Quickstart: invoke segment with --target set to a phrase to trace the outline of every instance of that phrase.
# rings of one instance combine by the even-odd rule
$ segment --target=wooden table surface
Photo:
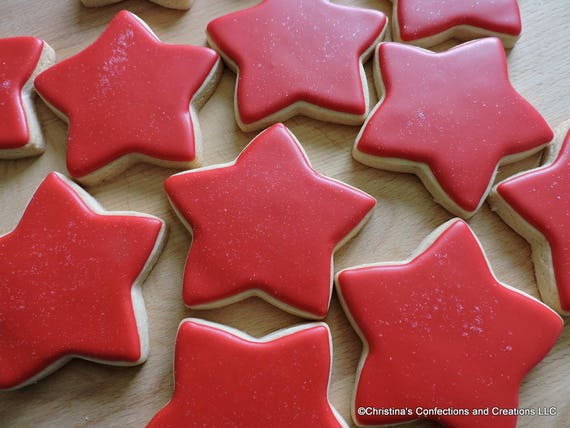
[[[164,179],[177,171],[141,164],[110,181],[87,189],[107,210],[133,210],[153,214],[167,221],[170,232],[166,248],[143,287],[150,327],[150,357],[143,366],[132,368],[110,367],[80,360],[74,360],[37,384],[17,391],[0,393],[0,427],[60,426],[135,427],[145,425],[170,398],[173,386],[172,363],[175,334],[181,319],[192,316],[227,324],[257,337],[304,321],[254,298],[218,310],[192,311],[185,308],[180,297],[183,269],[191,238],[171,209],[163,189]],[[358,264],[406,259],[425,236],[452,216],[432,200],[416,176],[381,171],[363,166],[351,158],[350,151],[359,127],[341,126],[296,116],[286,123],[301,142],[316,170],[364,190],[378,199],[378,204],[370,221],[356,237],[335,255],[335,270]],[[1,0],[0,5],[0,37],[31,35],[44,39],[56,50],[58,61],[78,52],[96,39],[115,14],[122,8],[138,13],[164,42],[206,45],[205,26],[214,17],[256,4],[258,0],[197,0],[189,12],[164,9],[146,0],[128,0],[117,5],[94,9],[83,8],[79,0]],[[567,0],[519,0],[523,19],[523,35],[508,56],[511,80],[515,88],[539,110],[553,127],[570,118],[570,28],[570,8]],[[38,112],[47,141],[47,152],[38,158],[0,162],[0,235],[13,229],[38,184],[52,170],[65,172],[65,144],[68,127],[37,99]],[[557,417],[519,417],[518,427],[568,427],[570,423],[570,327],[566,326],[560,339],[550,354],[524,381],[520,394],[520,407],[558,407]],[[481,240],[498,279],[538,297],[528,243],[507,226],[486,205],[468,222]],[[255,133],[246,134],[237,129],[233,113],[234,74],[226,68],[218,88],[199,114],[204,139],[205,165],[232,161]],[[350,411],[356,368],[362,346],[333,295],[330,312],[326,320],[333,334],[334,358],[330,394],[332,403],[352,426]],[[336,3],[375,8],[391,16],[391,3],[386,0],[337,0]],[[540,158],[536,157],[501,169],[499,179],[535,165]],[[429,422],[414,422],[409,427],[436,426]],[[370,83],[371,69],[369,63],[366,68]]]

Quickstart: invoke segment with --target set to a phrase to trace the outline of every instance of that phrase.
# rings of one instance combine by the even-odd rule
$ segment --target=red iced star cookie
[[[175,9],[186,10],[190,9],[194,1],[195,0],[149,0],[154,3],[168,8]],[[118,3],[123,0],[81,0],[84,6],[89,7],[98,7]]]
[[[94,199],[73,183],[57,173],[50,173],[37,190],[16,229],[0,238],[0,348],[0,389],[15,389],[34,382],[54,371],[74,356],[103,363],[119,365],[135,365],[145,361],[148,351],[145,310],[140,286],[159,254],[164,235],[164,223],[157,218],[133,212],[108,212],[103,210]]]
[[[327,0],[264,0],[256,6],[220,17],[210,22],[207,27],[208,43],[220,53],[225,61],[238,75],[236,85],[235,108],[236,121],[243,131],[257,130],[300,114],[326,121],[348,124],[362,124],[368,112],[368,89],[362,63],[367,60],[377,43],[382,39],[388,19],[381,12],[332,4]]]
[[[488,194],[499,164],[515,161],[541,150],[552,138],[552,131],[538,112],[514,90],[509,81],[505,53],[499,40],[494,37],[467,43],[440,54],[396,43],[383,43],[377,50],[375,67],[377,88],[386,94],[372,112],[356,140],[353,152],[354,158],[367,165],[378,168],[417,174],[436,200],[454,214],[467,218],[474,214]]]
[[[214,88],[221,69],[218,55],[211,49],[186,45],[169,45],[160,42],[143,21],[129,12],[121,11],[112,21],[100,37],[90,46],[78,54],[57,64],[38,76],[35,81],[38,92],[56,111],[68,118],[70,125],[68,142],[67,167],[72,177],[84,183],[91,184],[121,172],[132,163],[142,160],[159,165],[174,167],[189,167],[197,165],[200,146],[200,134],[197,123],[196,108],[205,101]]]
[[[35,76],[54,63],[55,53],[48,44],[41,40],[33,37],[15,37],[11,38],[0,39],[0,120],[2,125],[0,129],[0,159],[11,159],[37,155],[43,153],[45,146],[32,98],[33,82]]]
[[[342,271],[337,276],[337,289],[346,312],[365,344],[357,378],[354,409],[364,408],[354,414],[355,422],[360,426],[403,423],[416,419],[434,419],[448,427],[516,427],[516,416],[493,415],[491,409],[517,409],[518,393],[522,379],[550,350],[562,331],[563,321],[556,313],[532,297],[502,284],[494,277],[478,241],[465,222],[455,219],[445,224],[429,236],[413,258],[408,261],[358,267]],[[489,415],[458,415],[448,409],[471,410],[489,408]],[[370,408],[411,409],[403,414],[373,414]],[[447,411],[439,416],[422,412],[436,408]]]
[[[146,428],[179,427],[264,427],[285,428],[296,427],[318,428],[348,427],[328,401],[327,395],[332,357],[332,347],[329,329],[325,323],[311,324],[282,330],[260,339],[256,339],[241,332],[221,325],[196,319],[185,319],[180,325],[176,341],[174,368],[175,374],[175,387],[172,400],[152,419]]]
[[[519,8],[516,0],[454,0],[450,1],[434,0],[392,0],[394,4],[393,23],[394,40],[408,42],[425,47],[434,46],[451,38],[456,38],[462,40],[468,40],[485,36],[495,36],[501,39],[505,47],[513,47],[521,32],[521,20]]]
[[[171,177],[164,183],[170,200],[181,221],[193,232],[193,241],[185,268],[183,296],[185,303],[192,308],[207,308],[221,306],[256,295],[285,310],[308,318],[323,318],[327,313],[332,291],[332,258],[334,251],[354,235],[366,222],[375,204],[375,200],[365,193],[340,182],[322,176],[312,169],[299,143],[283,124],[277,124],[257,136],[243,151],[234,163],[184,172]]]
[[[551,147],[548,158],[544,167],[520,174],[499,184],[493,189],[490,199],[493,206],[504,220],[531,243],[538,287],[544,301],[563,315],[570,315],[570,249],[567,244],[570,240],[570,131],[561,143]]]

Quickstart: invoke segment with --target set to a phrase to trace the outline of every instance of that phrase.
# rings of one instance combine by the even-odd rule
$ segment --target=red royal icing
[[[154,247],[163,224],[158,218],[94,213],[78,194],[58,174],[50,173],[37,190],[16,229],[0,238],[0,365],[0,389],[16,387],[38,374],[60,359],[74,355],[92,359],[131,363],[139,361],[141,355],[141,346],[131,298],[131,289],[146,263]]]
[[[240,119],[245,125],[257,122],[298,102],[303,101],[318,107],[343,113],[362,115],[366,113],[365,90],[361,77],[360,57],[381,36],[386,24],[386,17],[378,11],[354,8],[332,4],[327,0],[265,0],[256,6],[220,17],[210,22],[207,27],[207,33],[221,51],[233,61],[239,69],[236,94],[236,103]]]
[[[57,64],[39,75],[35,81],[36,89],[49,103],[68,117],[70,125],[68,142],[67,167],[73,177],[79,178],[92,172],[127,154],[138,153],[161,160],[176,162],[189,162],[195,160],[194,125],[189,110],[189,103],[206,79],[218,60],[218,55],[208,48],[161,43],[136,16],[126,11],[121,11],[111,22],[107,28],[94,43],[78,54]]]
[[[541,233],[549,243],[561,308],[565,311],[570,311],[570,254],[568,246],[570,239],[570,169],[570,131],[566,137],[556,160],[547,167],[535,170],[505,181],[498,185],[497,190],[501,197],[526,221]]]
[[[380,70],[385,87],[385,97],[368,119],[357,143],[357,149],[363,153],[384,158],[394,158],[427,164],[439,184],[454,203],[468,212],[475,211],[487,195],[499,162],[503,157],[537,149],[549,142],[553,136],[551,129],[538,112],[514,90],[508,79],[507,64],[503,47],[497,38],[488,38],[463,44],[444,53],[436,53],[398,43],[382,43],[378,49]]]
[[[479,427],[515,427],[517,416],[492,416],[492,408],[517,409],[519,385],[524,377],[551,349],[563,329],[562,319],[540,302],[500,284],[492,273],[477,239],[464,221],[456,220],[449,223],[428,248],[412,260],[401,264],[390,264],[357,268],[343,271],[338,276],[339,289],[347,311],[368,345],[358,380],[355,398],[355,408],[364,407],[411,409],[413,415],[399,416],[371,416],[355,414],[355,420],[361,425],[395,424],[417,419],[416,409],[476,409],[489,408],[490,416],[460,415],[430,416],[446,426]]]
[[[346,426],[335,414],[327,398],[331,359],[330,333],[325,325],[308,326],[295,329],[276,338],[267,337],[263,342],[255,341],[209,323],[189,319],[182,322],[176,339],[175,364],[175,388],[172,400],[152,419],[146,428],[173,427],[284,427],[313,427],[328,428]]]
[[[2,125],[0,129],[0,149],[12,149],[22,147],[29,143],[29,131],[26,116],[22,102],[22,91],[25,84],[30,78],[38,63],[43,47],[43,41],[33,37],[17,37],[0,39],[0,116]]]
[[[436,35],[457,26],[466,25],[497,33],[518,36],[521,31],[521,20],[519,8],[516,0],[454,0],[450,1],[432,0],[397,0],[397,16],[401,39],[408,42]]]
[[[186,304],[192,307],[210,304],[244,293],[259,290],[272,299],[310,317],[324,317],[328,310],[332,287],[331,275],[332,257],[335,247],[360,224],[375,205],[375,200],[365,193],[349,186],[322,176],[312,169],[299,144],[284,125],[278,123],[257,136],[243,151],[234,164],[181,173],[168,178],[165,185],[170,200],[178,212],[192,227],[193,241],[185,269],[183,297]]]

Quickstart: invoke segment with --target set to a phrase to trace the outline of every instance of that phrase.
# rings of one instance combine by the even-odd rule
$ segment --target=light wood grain
[[[190,237],[168,205],[163,188],[164,179],[177,171],[145,165],[137,165],[110,182],[88,189],[107,210],[135,210],[163,217],[170,229],[169,240],[161,257],[143,287],[150,324],[150,357],[143,366],[136,368],[117,368],[76,360],[37,384],[18,391],[0,394],[0,427],[60,426],[127,427],[144,426],[169,399],[172,392],[172,363],[174,339],[178,323],[184,317],[195,316],[233,326],[257,337],[303,321],[254,298],[215,311],[189,311],[181,302],[181,280]],[[351,147],[359,128],[328,124],[300,117],[286,123],[302,143],[314,167],[320,172],[360,188],[377,198],[378,205],[371,220],[356,238],[339,251],[335,259],[336,270],[357,264],[406,259],[424,237],[452,216],[432,200],[417,178],[409,175],[377,171],[357,163],[350,156]],[[79,1],[1,0],[0,5],[0,37],[31,35],[45,39],[56,51],[59,61],[90,45],[120,8],[129,9],[144,19],[164,42],[205,45],[205,26],[213,17],[256,4],[258,0],[197,0],[189,12],[167,10],[145,0],[131,0],[99,9],[84,8]],[[523,19],[523,36],[509,55],[510,74],[514,85],[546,118],[553,127],[570,117],[570,85],[568,78],[570,63],[570,9],[566,0],[520,0]],[[47,152],[36,159],[0,162],[0,233],[6,233],[15,226],[35,188],[49,171],[65,171],[65,142],[68,128],[39,100],[37,106],[47,142]],[[520,393],[520,407],[556,406],[560,414],[556,417],[520,417],[518,427],[568,427],[570,419],[570,328],[566,327],[554,350],[525,380]],[[502,281],[537,296],[529,245],[485,206],[469,222],[484,246],[497,276]],[[210,164],[231,161],[255,134],[243,134],[236,126],[232,110],[235,75],[226,69],[219,87],[199,115],[204,137],[205,163]],[[348,422],[356,367],[362,345],[333,297],[330,313],[326,319],[332,331],[335,352],[331,388],[332,401]],[[340,0],[336,3],[376,8],[391,16],[391,4],[385,0]],[[536,157],[501,169],[499,179],[536,164]],[[429,422],[415,422],[408,427],[436,426]],[[371,76],[369,63],[365,70]]]

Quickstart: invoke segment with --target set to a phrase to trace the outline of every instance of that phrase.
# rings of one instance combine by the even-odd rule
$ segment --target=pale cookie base
[[[122,1],[123,0],[81,0],[82,4],[87,7],[99,7],[118,3]]]
[[[392,17],[393,27],[393,39],[397,42],[406,43],[425,48],[429,48],[442,43],[450,39],[455,39],[461,41],[468,41],[483,37],[496,37],[500,39],[505,48],[512,48],[517,41],[520,35],[513,35],[504,33],[500,33],[469,25],[461,25],[453,27],[435,35],[419,39],[404,41],[401,37],[398,16],[398,0],[392,0],[393,6],[393,13]]]
[[[355,404],[357,388],[360,380],[361,372],[369,352],[369,345],[363,333],[354,319],[344,299],[338,279],[343,271],[363,268],[400,265],[404,265],[410,263],[424,252],[451,226],[457,221],[462,221],[456,218],[448,221],[438,227],[426,237],[408,259],[402,261],[367,264],[359,265],[344,269],[336,274],[335,280],[337,295],[342,308],[350,323],[360,338],[363,344],[363,351],[357,367],[356,378],[352,398],[352,414],[354,423],[358,426],[368,428],[394,426],[410,423],[412,420],[396,424],[370,425],[362,425],[356,422]],[[493,271],[489,261],[478,238],[473,234],[480,248],[490,272],[495,280],[502,286],[510,290],[518,293],[546,307],[544,303],[520,290],[504,283],[498,280]],[[561,323],[565,322],[560,317]],[[550,308],[547,308],[554,313]]]
[[[537,283],[541,297],[545,303],[562,315],[569,316],[570,311],[562,309],[556,279],[550,244],[543,234],[528,222],[505,201],[497,190],[499,183],[492,190],[489,196],[489,203],[494,211],[514,230],[528,241],[531,245],[532,255]],[[570,121],[566,121],[557,129],[555,141],[547,150],[541,167],[534,170],[522,172],[511,177],[507,180],[521,176],[533,171],[546,168],[556,160],[567,132],[570,127]]]
[[[233,295],[227,298],[199,305],[195,305],[187,306],[191,309],[204,310],[223,307],[253,297],[257,297],[284,311],[303,318],[317,320],[324,319],[327,315],[321,316],[300,310],[279,300],[260,289],[251,289],[244,292]],[[329,307],[334,284],[334,253],[354,237],[361,230],[371,217],[374,210],[372,208],[366,216],[361,220],[357,226],[353,229],[334,247],[331,259]],[[174,175],[179,175],[198,172],[213,169],[230,167],[236,164],[236,160],[228,163],[209,166],[179,173]],[[169,202],[177,216],[193,238],[193,231],[192,227],[178,210],[173,202],[167,194]],[[310,167],[310,162],[301,144],[294,135],[290,133],[301,150],[305,159]],[[326,178],[352,188],[352,186],[330,177]]]
[[[92,186],[119,175],[133,165],[139,163],[147,163],[168,168],[187,169],[197,167],[201,165],[202,150],[202,134],[198,119],[198,111],[210,97],[216,88],[223,71],[223,63],[219,58],[199,89],[194,95],[190,101],[189,108],[194,136],[195,152],[195,158],[191,161],[171,161],[157,158],[138,153],[131,153],[114,160],[98,169],[86,175],[78,177],[72,176],[75,181],[87,186]],[[46,100],[42,98],[47,105],[53,110],[55,114],[63,120],[69,125],[69,120],[67,116],[56,108]],[[147,24],[135,15],[134,16],[148,29],[157,40],[159,40]]]
[[[389,24],[387,19],[384,27],[381,33],[360,57],[359,62],[359,68],[361,83],[363,89],[365,101],[365,111],[362,115],[341,112],[320,107],[305,101],[296,102],[277,112],[269,115],[258,121],[251,123],[245,123],[241,118],[238,103],[238,88],[240,72],[238,65],[214,42],[207,32],[207,41],[210,46],[219,53],[228,67],[237,75],[236,80],[234,96],[234,112],[236,121],[240,129],[245,132],[249,132],[263,129],[271,125],[279,122],[283,122],[295,116],[300,115],[327,122],[349,125],[361,125],[367,116],[369,111],[369,96],[366,76],[363,64],[368,60],[373,53],[375,48],[384,37],[387,28]]]
[[[187,10],[191,8],[193,4],[194,0],[149,0],[154,3],[162,6],[168,8],[182,10]],[[84,6],[89,7],[99,7],[117,3],[123,0],[81,0]]]
[[[45,150],[45,144],[37,114],[34,102],[34,95],[35,93],[33,83],[36,76],[55,63],[55,52],[44,40],[42,50],[37,64],[29,79],[25,83],[21,92],[21,97],[29,135],[29,139],[26,145],[18,148],[8,149],[0,149],[0,159],[14,159],[35,156],[42,154]]]
[[[330,361],[327,392],[327,400],[330,408],[342,428],[350,428],[340,414],[332,404],[328,393],[330,388],[333,358],[333,347],[331,334],[328,325],[323,322],[316,322],[299,325],[282,329],[260,338],[253,337],[240,330],[224,325],[206,320],[190,317],[182,320],[178,327],[178,331],[185,322],[192,322],[223,331],[247,341],[257,343],[266,343],[297,332],[320,326],[325,327],[328,333],[330,357]],[[176,379],[176,374],[173,372],[174,382]],[[173,367],[175,360],[175,355],[173,358]]]
[[[193,4],[194,0],[150,0],[153,2],[164,7],[174,9],[183,10],[187,10],[191,8]]]
[[[81,355],[68,355],[57,360],[43,370],[27,380],[9,389],[0,389],[0,391],[9,391],[21,388],[37,382],[44,377],[52,373],[63,366],[74,358],[82,359],[101,364],[117,366],[134,366],[139,365],[145,362],[149,353],[149,341],[147,317],[141,286],[144,281],[152,269],[163,249],[166,239],[167,233],[166,224],[160,219],[154,216],[148,214],[131,211],[106,211],[93,197],[71,180],[59,173],[56,173],[86,204],[92,211],[99,215],[147,217],[160,221],[162,225],[153,249],[150,254],[143,268],[131,288],[131,296],[134,314],[140,342],[140,358],[136,361],[132,362],[103,360],[92,358]]]
[[[376,156],[363,152],[358,149],[358,144],[368,123],[380,107],[384,100],[386,92],[379,65],[378,50],[374,57],[374,80],[379,99],[378,103],[374,108],[364,124],[356,138],[353,148],[352,153],[353,158],[365,165],[384,170],[414,174],[419,177],[423,184],[431,194],[436,202],[453,214],[462,218],[467,219],[474,215],[477,210],[481,207],[491,189],[497,173],[498,167],[507,164],[521,160],[541,151],[549,144],[547,143],[530,150],[507,156],[502,158],[496,167],[487,187],[474,211],[468,211],[456,203],[441,186],[433,174],[428,164],[421,162],[415,162],[406,159]]]

